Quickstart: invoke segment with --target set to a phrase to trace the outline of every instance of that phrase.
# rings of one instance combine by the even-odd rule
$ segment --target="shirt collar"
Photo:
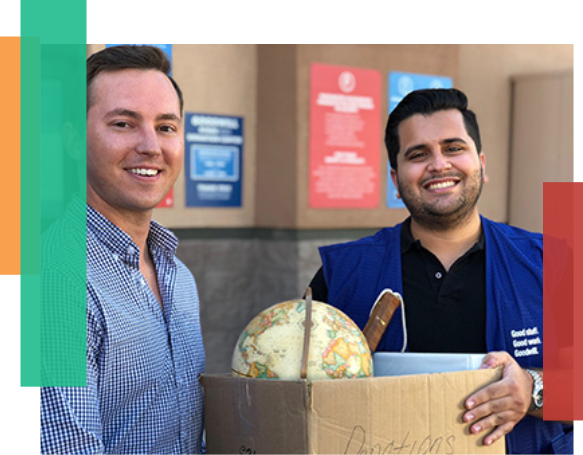
[[[135,257],[139,258],[139,249],[128,234],[118,227],[89,205],[87,203],[87,230],[98,240],[102,243],[114,254],[122,258],[131,257]],[[178,239],[168,230],[163,227],[158,223],[152,220],[150,223],[150,228],[147,241],[151,253],[155,254],[159,251],[170,257],[174,256],[178,243]]]
[[[401,232],[401,253],[404,254],[413,247],[419,249],[423,247],[420,241],[415,239],[412,235],[411,230],[411,217],[409,217],[402,223]],[[485,238],[483,228],[481,225],[480,239],[468,250],[468,253],[479,250],[483,250],[485,246]]]

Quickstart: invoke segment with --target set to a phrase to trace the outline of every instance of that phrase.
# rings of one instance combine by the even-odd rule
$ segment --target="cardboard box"
[[[441,453],[446,454],[505,453],[504,438],[489,446],[482,445],[484,435],[470,435],[468,425],[462,421],[464,400],[476,390],[500,378],[502,371],[498,369],[393,377],[380,377],[348,380],[286,381],[237,378],[226,375],[203,375],[201,380],[205,391],[205,416],[207,453],[321,453],[354,454],[361,453],[388,454]]]

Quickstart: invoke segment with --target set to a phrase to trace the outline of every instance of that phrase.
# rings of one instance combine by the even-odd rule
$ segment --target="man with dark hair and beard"
[[[383,229],[373,236],[350,242],[320,248],[322,267],[311,282],[313,298],[338,307],[363,328],[367,321],[373,304],[383,289],[389,288],[403,295],[404,303],[397,310],[376,350],[383,351],[488,353],[483,360],[483,368],[503,367],[503,378],[467,397],[464,418],[473,434],[484,433],[483,443],[487,445],[506,435],[508,453],[558,453],[572,446],[572,425],[543,421],[542,398],[543,354],[542,343],[535,349],[515,349],[514,344],[519,333],[536,333],[542,341],[543,325],[543,236],[491,221],[479,214],[477,204],[483,185],[487,180],[476,115],[467,108],[467,98],[461,91],[453,89],[430,89],[410,92],[390,115],[385,138],[391,165],[391,176],[410,214],[409,218],[395,227]]]

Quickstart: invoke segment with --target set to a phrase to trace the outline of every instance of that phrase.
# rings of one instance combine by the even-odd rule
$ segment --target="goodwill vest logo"
[[[511,330],[511,337],[513,338],[514,356],[515,358],[536,355],[540,355],[538,345],[542,344],[539,334],[538,327],[534,327],[530,328],[524,328],[520,330]]]

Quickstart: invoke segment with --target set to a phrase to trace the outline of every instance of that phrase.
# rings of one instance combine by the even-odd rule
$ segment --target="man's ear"
[[[481,161],[483,176],[483,183],[487,183],[489,179],[486,173],[486,167],[485,156],[483,152],[480,152],[479,156]]]
[[[393,168],[392,167],[390,171],[391,175],[391,178],[397,191],[396,197],[400,200],[400,196],[398,188],[399,188],[397,181],[397,173],[395,169]]]

